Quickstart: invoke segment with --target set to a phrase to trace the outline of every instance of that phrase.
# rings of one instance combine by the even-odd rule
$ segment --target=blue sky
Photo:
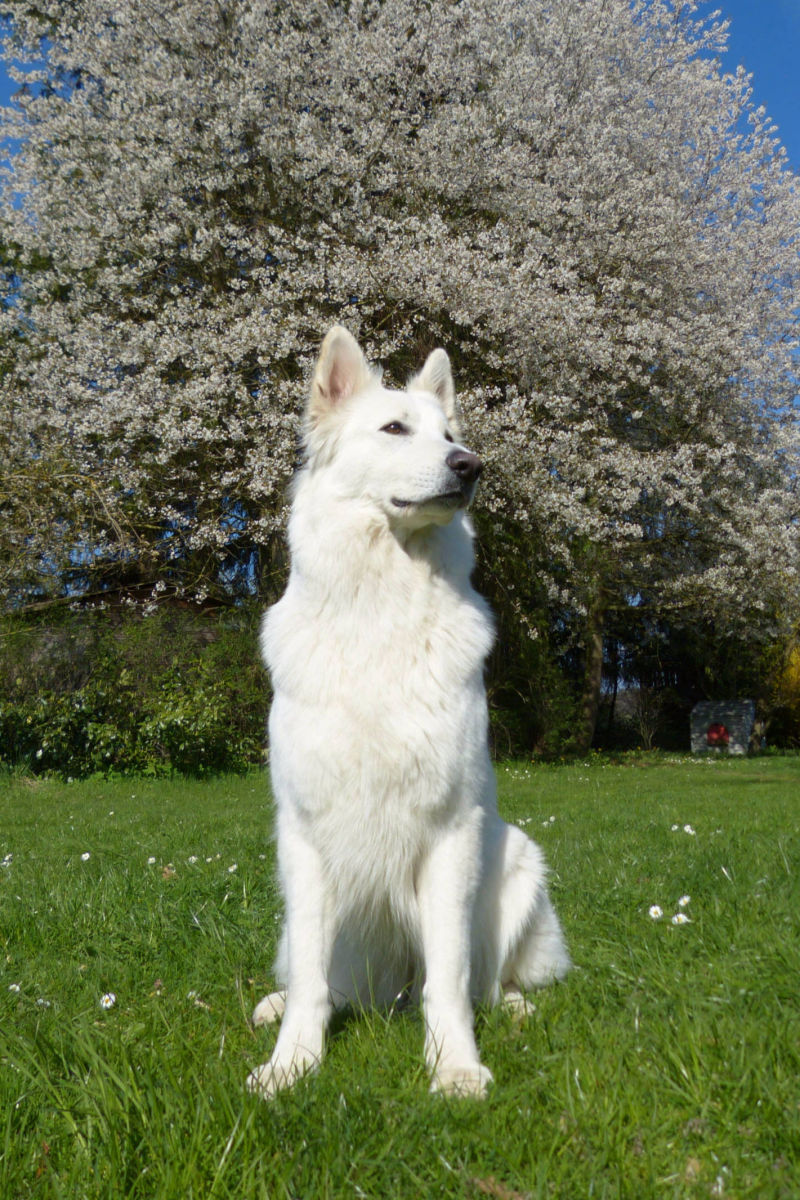
[[[794,171],[800,174],[800,0],[711,0],[702,6],[706,12],[719,8],[731,21],[729,48],[724,65],[731,70],[741,63],[753,74],[754,98],[758,104],[764,104],[779,129],[779,136],[787,150]],[[0,63],[0,104],[6,104],[13,88]]]
[[[728,48],[724,64],[729,70],[742,63],[753,76],[754,101],[765,106],[779,130],[779,137],[788,152],[790,163],[795,172],[800,173],[800,0],[718,0],[709,7],[721,9],[723,15],[731,20]]]

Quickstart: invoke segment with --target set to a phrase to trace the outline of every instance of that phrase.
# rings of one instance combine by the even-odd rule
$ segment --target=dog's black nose
[[[458,475],[462,483],[471,484],[477,482],[482,470],[482,463],[478,456],[465,450],[458,449],[452,451],[447,457],[446,462],[447,466]]]

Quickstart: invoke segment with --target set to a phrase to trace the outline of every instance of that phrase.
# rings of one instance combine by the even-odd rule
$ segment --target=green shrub
[[[264,718],[268,704],[267,681],[256,652],[257,613],[240,608],[212,616],[170,608],[146,617],[114,611],[69,613],[37,620],[6,619],[0,627],[0,763],[75,778],[97,773],[130,772],[161,774],[177,771],[189,774],[242,770],[263,759]]]

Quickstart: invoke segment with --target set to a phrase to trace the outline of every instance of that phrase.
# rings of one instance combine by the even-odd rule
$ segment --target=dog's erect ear
[[[344,403],[368,384],[371,378],[369,367],[357,342],[350,332],[342,326],[334,326],[325,337],[314,372],[308,408],[308,417],[313,426]]]
[[[408,387],[431,392],[438,400],[454,433],[458,431],[460,415],[457,404],[449,357],[443,348],[438,348],[430,353],[421,371],[410,380]]]

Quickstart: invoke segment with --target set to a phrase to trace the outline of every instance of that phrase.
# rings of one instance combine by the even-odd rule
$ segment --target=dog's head
[[[344,328],[336,325],[326,336],[315,368],[306,415],[306,441],[311,467],[332,467],[340,494],[377,505],[392,524],[411,529],[448,522],[456,511],[467,506],[472,499],[482,466],[480,459],[460,444],[458,413],[449,359],[444,349],[434,350],[403,392],[383,388],[380,374],[370,369],[356,339]]]

